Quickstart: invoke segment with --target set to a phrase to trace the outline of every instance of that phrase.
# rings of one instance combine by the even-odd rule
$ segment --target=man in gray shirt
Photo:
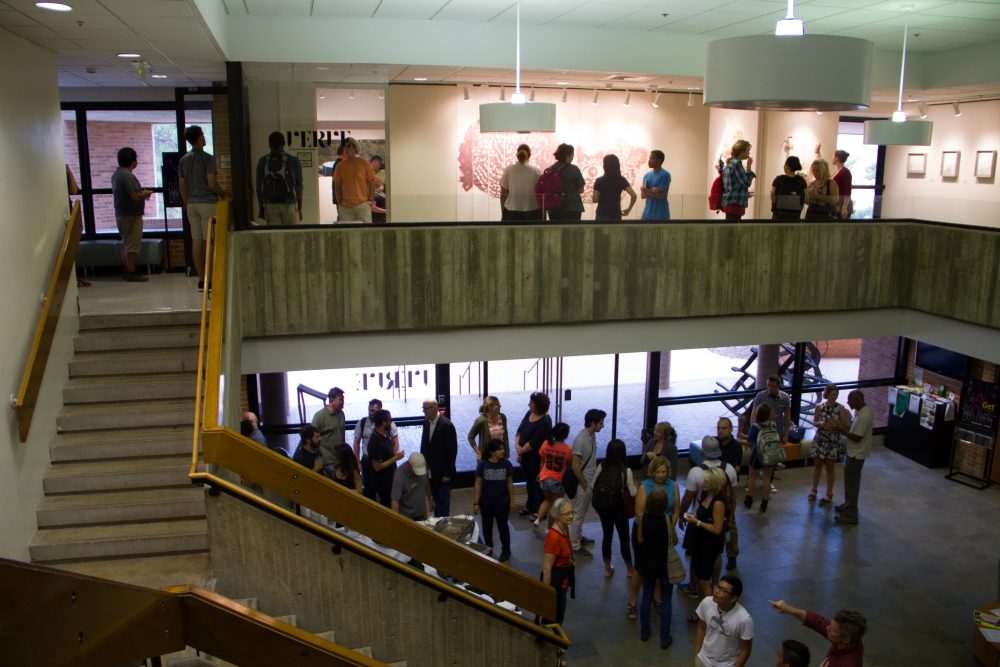
[[[206,142],[202,128],[193,124],[185,130],[184,137],[193,149],[181,158],[178,166],[180,195],[190,224],[192,241],[192,253],[197,273],[199,277],[198,290],[204,289],[206,279],[205,272],[205,242],[208,237],[208,229],[209,219],[215,215],[217,201],[225,199],[225,193],[218,183],[216,177],[216,164],[213,156],[204,150]]]
[[[145,201],[149,199],[152,194],[150,190],[142,188],[133,172],[137,165],[137,153],[132,147],[124,147],[118,151],[117,160],[119,167],[112,175],[111,182],[116,223],[122,239],[122,249],[125,278],[130,282],[145,282],[149,279],[136,272],[135,259],[141,247]]]
[[[345,399],[344,391],[338,387],[334,387],[329,390],[327,404],[313,415],[311,425],[319,431],[321,436],[321,443],[320,447],[327,465],[327,473],[332,474],[333,463],[336,459],[334,448],[338,445],[345,443],[345,417],[343,411]]]
[[[758,393],[754,398],[752,405],[751,424],[756,423],[756,414],[758,407],[762,404],[767,404],[770,410],[770,414],[783,443],[787,442],[788,432],[791,426],[791,400],[789,394],[780,390],[780,378],[776,375],[770,375],[767,380],[767,389]]]
[[[418,452],[410,454],[409,460],[395,471],[392,484],[390,506],[392,510],[414,520],[420,521],[426,519],[434,507],[430,484],[428,479],[426,461],[423,455]]]
[[[583,545],[593,544],[594,540],[582,535],[582,524],[591,503],[593,481],[596,474],[596,433],[603,429],[606,412],[598,409],[589,409],[585,415],[585,428],[578,433],[573,443],[573,454],[572,467],[579,484],[576,495],[572,500],[574,517],[569,527],[569,535],[574,552],[584,556],[592,555]]]

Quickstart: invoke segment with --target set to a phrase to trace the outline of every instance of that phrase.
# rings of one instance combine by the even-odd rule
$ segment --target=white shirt
[[[852,458],[863,459],[867,458],[871,455],[872,447],[872,438],[873,416],[869,407],[865,405],[857,411],[852,422],[850,433],[863,436],[859,443],[847,438],[847,456]]]
[[[508,195],[505,205],[506,210],[519,211],[532,211],[540,208],[535,197],[534,188],[542,172],[536,167],[518,162],[506,167],[502,173],[500,184],[502,188],[508,190]]]
[[[723,612],[710,596],[703,599],[697,608],[696,614],[706,625],[706,632],[702,647],[697,657],[706,667],[732,667],[738,658],[742,640],[753,640],[754,632],[752,617],[738,602],[729,611]]]
[[[439,415],[433,420],[428,420],[428,443],[432,439],[436,425],[440,415]]]
[[[693,465],[689,471],[685,485],[685,490],[690,490],[694,492],[699,492],[702,488],[704,481],[704,475],[706,471],[698,465]],[[725,464],[724,472],[727,474],[734,489],[737,485],[737,473],[731,464]],[[724,463],[719,459],[706,459],[703,464],[712,469],[720,466]]]

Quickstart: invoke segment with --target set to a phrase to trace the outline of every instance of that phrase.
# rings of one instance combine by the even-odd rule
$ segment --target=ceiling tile
[[[74,10],[68,13],[60,12],[55,12],[41,9],[35,6],[35,0],[5,0],[2,4],[14,9],[24,12],[35,18],[47,16],[65,16],[70,15],[74,16],[91,15],[107,15],[108,13],[102,4],[96,0],[70,0]]]
[[[312,6],[312,0],[244,0],[251,16],[309,16]]]
[[[579,7],[581,3],[570,0],[522,0],[521,7],[521,18],[522,24],[534,25],[547,23],[556,18],[574,11]],[[513,6],[494,21],[509,21],[513,24],[515,13]]]
[[[511,6],[511,0],[451,0],[432,17],[436,20],[457,21],[488,21],[501,14]]]
[[[313,16],[320,17],[365,18],[370,18],[379,5],[380,0],[315,0],[313,7]]]
[[[4,27],[17,26],[29,26],[38,25],[37,21],[24,12],[6,8],[0,5],[0,26]]]
[[[589,2],[552,20],[548,25],[565,26],[579,26],[583,27],[602,26],[614,20],[621,19],[641,11],[641,9],[634,6],[616,4],[608,2]]]
[[[187,17],[194,16],[185,0],[101,0],[102,4],[111,12],[122,17],[138,16],[151,17]]]
[[[447,0],[382,0],[377,9],[374,17],[382,19],[413,19],[422,20],[429,19],[440,11],[442,7],[446,4]]]
[[[248,11],[246,4],[243,0],[222,0],[228,14],[234,16],[246,15]]]

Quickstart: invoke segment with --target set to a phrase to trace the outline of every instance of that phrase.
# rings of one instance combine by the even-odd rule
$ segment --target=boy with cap
[[[433,511],[434,503],[427,474],[427,465],[424,455],[418,452],[413,452],[405,464],[396,469],[393,479],[391,493],[391,509],[407,517],[417,521],[421,521],[427,518],[430,511]]]

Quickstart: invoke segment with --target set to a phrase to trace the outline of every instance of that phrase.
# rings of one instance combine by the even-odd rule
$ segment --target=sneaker
[[[768,504],[768,499],[762,499],[760,503],[760,512],[762,513],[766,513]]]
[[[127,274],[125,278],[127,282],[148,282],[148,277],[134,272],[133,273]]]
[[[574,550],[574,554],[579,556],[591,558],[594,556],[590,551],[582,546]]]
[[[682,586],[678,588],[678,593],[690,598],[695,599],[700,599],[701,595],[700,591],[696,591],[688,586]]]
[[[198,292],[203,292],[204,290],[204,284],[205,286],[204,280],[199,280],[197,284],[197,288]]]
[[[753,502],[753,497],[749,495],[747,495],[744,499],[743,503],[746,509],[748,510],[752,508]]]
[[[844,503],[834,507],[834,511],[837,513],[841,513],[845,511],[846,507],[846,503]]]
[[[595,544],[595,540],[585,536],[581,536],[580,541],[582,545],[590,545]]]
[[[660,648],[665,650],[671,646],[673,641],[672,636],[665,641],[661,641]]]
[[[641,642],[645,642],[649,640],[650,636],[649,634],[641,634],[640,637]]]
[[[736,557],[727,557],[726,569],[730,571],[736,569],[737,563]]]
[[[770,489],[771,493],[778,493],[778,489],[772,484],[771,483]]]
[[[855,516],[849,516],[842,513],[835,515],[835,522],[839,524],[843,524],[856,525],[859,523],[859,518]]]
[[[498,560],[502,563],[507,561],[511,558],[511,553],[509,549],[502,549],[501,553]]]

